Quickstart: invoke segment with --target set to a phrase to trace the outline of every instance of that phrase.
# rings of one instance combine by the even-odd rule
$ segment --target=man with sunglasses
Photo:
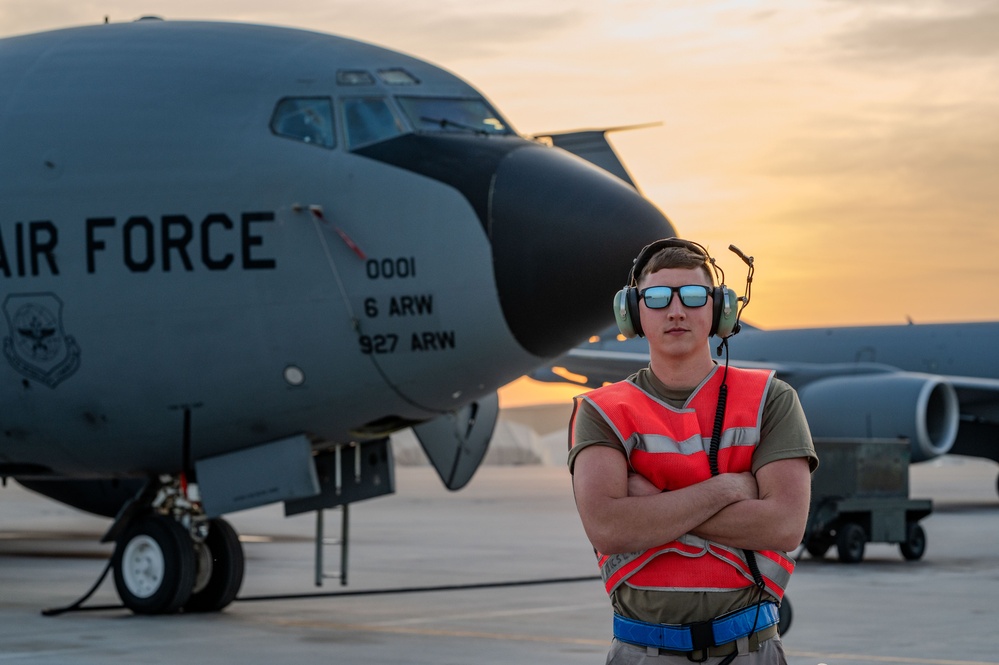
[[[644,334],[650,345],[650,365],[625,380],[577,397],[571,422],[569,464],[578,511],[587,535],[595,549],[614,612],[614,636],[607,664],[710,662],[728,664],[739,654],[741,665],[786,663],[777,629],[777,608],[795,565],[784,553],[796,549],[803,535],[809,506],[810,474],[818,462],[796,392],[768,371],[719,366],[712,357],[709,339],[712,334],[732,335],[738,325],[724,285],[715,286],[715,262],[699,244],[670,238],[648,246],[637,258],[628,284],[615,303],[622,332]],[[736,325],[719,324],[727,315]]]

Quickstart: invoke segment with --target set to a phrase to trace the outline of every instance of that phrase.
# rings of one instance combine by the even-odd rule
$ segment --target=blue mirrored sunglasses
[[[654,309],[661,309],[670,306],[674,292],[678,294],[682,305],[689,308],[696,308],[704,306],[708,301],[711,291],[711,287],[700,285],[684,285],[679,287],[663,286],[652,286],[640,291],[639,295],[644,301],[647,308]]]

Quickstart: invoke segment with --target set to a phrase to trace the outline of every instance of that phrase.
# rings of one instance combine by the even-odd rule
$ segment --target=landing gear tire
[[[914,522],[907,523],[906,536],[906,541],[899,544],[900,550],[905,559],[911,561],[920,559],[925,552],[926,544],[926,537],[925,532],[919,524]]]
[[[163,516],[151,515],[137,519],[118,541],[113,557],[114,579],[119,596],[125,606],[134,613],[148,615],[174,613],[187,602],[193,589],[196,569],[194,548],[188,532],[174,520]]]
[[[839,560],[844,563],[859,563],[863,558],[867,536],[863,527],[859,524],[853,522],[849,522],[842,525],[838,530],[836,540]]]
[[[193,593],[183,607],[186,612],[213,612],[220,611],[234,600],[240,588],[244,573],[244,558],[243,551],[236,532],[229,523],[222,519],[213,519],[208,522],[209,530],[204,542],[195,544],[197,573]]]

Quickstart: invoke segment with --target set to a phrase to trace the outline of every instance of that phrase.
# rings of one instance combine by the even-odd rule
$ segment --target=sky
[[[987,320],[999,317],[989,290],[999,285],[999,182],[999,0],[770,0],[766,2],[713,0],[509,0],[500,4],[469,0],[281,0],[162,0],[158,2],[66,0],[0,0],[0,36],[154,15],[169,19],[227,20],[292,26],[344,35],[407,52],[456,73],[484,93],[523,134],[660,123],[653,127],[613,133],[610,138],[642,192],[672,220],[680,235],[705,244],[727,271],[728,284],[743,292],[743,264],[726,249],[732,243],[756,259],[756,275],[745,321],[766,328]]]

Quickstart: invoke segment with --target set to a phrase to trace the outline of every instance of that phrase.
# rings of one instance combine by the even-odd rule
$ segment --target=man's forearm
[[[690,531],[730,504],[758,495],[756,482],[751,474],[725,474],[674,492],[660,493],[652,486],[653,492],[639,496],[629,496],[629,478],[624,456],[613,449],[595,446],[582,451],[576,462],[573,483],[577,506],[587,536],[597,550],[605,554],[639,551],[667,543]]]
[[[802,457],[773,462],[761,468],[757,473],[760,489],[760,497],[734,503],[719,511],[691,531],[696,535],[726,545],[745,549],[791,551],[801,542],[807,520],[810,491],[810,477],[807,460]]]
[[[803,529],[799,529],[786,518],[780,509],[764,500],[757,499],[742,501],[729,505],[695,528],[690,532],[699,537],[725,545],[742,549],[791,551],[800,543]]]

